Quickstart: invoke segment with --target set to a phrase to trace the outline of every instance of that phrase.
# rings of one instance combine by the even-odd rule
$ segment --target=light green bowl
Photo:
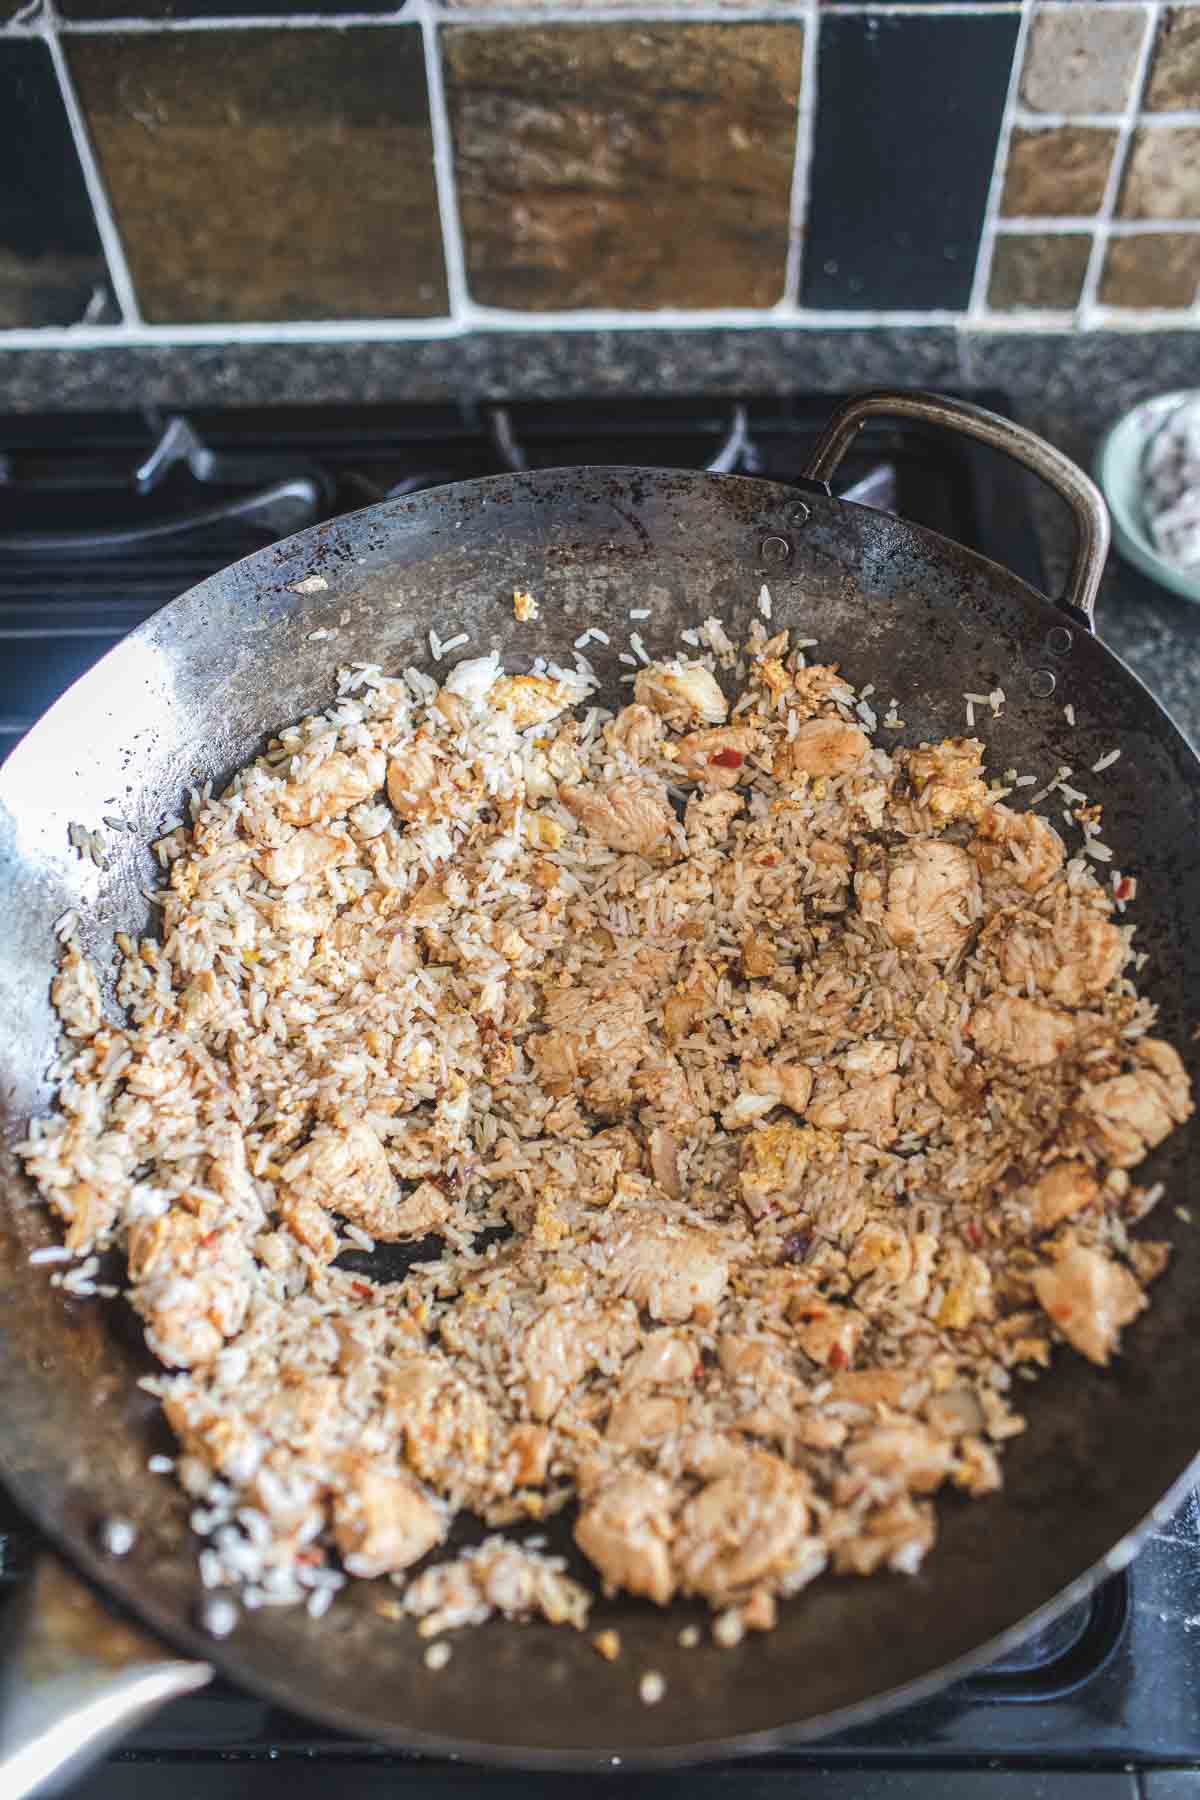
[[[1162,557],[1153,545],[1144,521],[1142,468],[1146,446],[1167,418],[1183,401],[1196,398],[1200,390],[1179,390],[1145,401],[1123,416],[1103,438],[1096,456],[1095,473],[1112,515],[1114,544],[1123,557],[1151,579],[1191,602],[1200,603],[1200,571],[1185,571]]]

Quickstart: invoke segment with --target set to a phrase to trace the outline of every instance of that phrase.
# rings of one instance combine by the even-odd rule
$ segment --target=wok
[[[958,728],[964,691],[1006,690],[1003,717],[985,724],[992,769],[1085,770],[1112,745],[1123,755],[1103,777],[1106,840],[1141,883],[1134,914],[1163,1031],[1192,1063],[1200,954],[1200,782],[1195,754],[1143,686],[1093,635],[1091,610],[1107,544],[1107,517],[1094,487],[1066,458],[1016,426],[961,402],[890,392],[853,400],[829,425],[800,490],[729,476],[619,467],[500,475],[399,499],[306,531],[205,581],[140,627],[71,689],[16,749],[0,776],[0,1124],[0,1476],[90,1588],[47,1563],[10,1656],[0,1788],[15,1797],[164,1697],[220,1673],[249,1689],[365,1739],[492,1762],[558,1768],[654,1764],[756,1751],[863,1722],[991,1659],[1132,1556],[1140,1534],[1179,1499],[1197,1448],[1191,1398],[1200,1386],[1200,1255],[1170,1204],[1151,1223],[1177,1239],[1177,1256],[1115,1367],[1101,1373],[1065,1351],[1031,1397],[1028,1431],[1008,1448],[1004,1491],[977,1503],[942,1502],[940,1543],[917,1576],[822,1580],[784,1608],[779,1629],[730,1652],[677,1644],[689,1611],[620,1598],[598,1604],[594,1622],[619,1628],[625,1651],[610,1667],[579,1633],[497,1622],[462,1637],[447,1668],[432,1674],[413,1624],[380,1617],[377,1586],[355,1583],[320,1622],[291,1610],[250,1611],[220,1644],[202,1632],[188,1502],[172,1483],[145,1474],[147,1455],[171,1447],[155,1405],[135,1384],[150,1362],[124,1304],[68,1299],[27,1257],[54,1235],[12,1152],[26,1118],[49,1104],[55,1029],[48,1001],[56,916],[76,906],[91,949],[148,927],[149,838],[189,784],[224,781],[280,725],[327,703],[337,663],[428,664],[428,631],[470,633],[470,656],[495,647],[518,669],[538,651],[569,661],[572,641],[590,624],[610,631],[612,647],[588,646],[611,703],[619,703],[630,607],[650,609],[639,629],[652,653],[713,612],[742,636],[768,582],[775,623],[820,640],[822,654],[900,702],[906,743]],[[879,412],[953,428],[1010,453],[1050,482],[1073,510],[1079,542],[1067,593],[1057,607],[1001,567],[926,530],[832,498],[827,484],[862,421]],[[1182,1201],[1196,1188],[1200,1143],[1195,1128],[1176,1133],[1145,1171]],[[129,817],[136,829],[112,834],[103,871],[68,849],[68,822],[97,827],[103,814]],[[98,1524],[113,1514],[134,1523],[137,1543],[121,1558],[106,1552]],[[513,621],[511,593],[528,586],[543,603],[538,627]],[[97,1622],[96,1589],[150,1629]],[[666,1698],[647,1708],[636,1691],[647,1668],[666,1676]]]

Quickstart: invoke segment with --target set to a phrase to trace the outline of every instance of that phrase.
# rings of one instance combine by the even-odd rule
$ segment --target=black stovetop
[[[194,582],[279,536],[394,493],[506,469],[590,462],[719,467],[788,481],[797,475],[834,399],[795,396],[494,406],[341,407],[171,414],[86,414],[0,418],[0,756],[66,686],[129,629]],[[675,1800],[763,1800],[778,1793],[834,1800],[940,1800],[951,1794],[982,1800],[1059,1793],[1105,1800],[1175,1800],[1184,1786],[1200,1800],[1200,1508],[1194,1495],[1124,1571],[1007,1660],[880,1724],[746,1763],[631,1778],[639,1793]],[[336,1792],[370,1800],[428,1793],[533,1800],[570,1788],[579,1800],[630,1792],[627,1776],[529,1776],[393,1754],[330,1733],[220,1684],[164,1709],[126,1748],[72,1791],[86,1800],[310,1800]],[[866,479],[868,499],[970,545],[1040,585],[1041,564],[1022,475],[992,452],[909,425],[877,424],[866,429],[839,475],[840,492]],[[0,1501],[0,1581],[19,1584],[36,1549],[36,1536]],[[1003,412],[1003,395],[971,396]]]

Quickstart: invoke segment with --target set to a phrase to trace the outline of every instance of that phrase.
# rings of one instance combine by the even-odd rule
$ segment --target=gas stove
[[[797,476],[837,396],[721,399],[695,395],[672,400],[310,408],[0,417],[0,757],[73,679],[160,605],[221,567],[305,526],[395,495],[492,472],[580,463],[705,467],[787,481]],[[633,1778],[647,1800],[766,1800],[771,1797],[1001,1800],[1044,1793],[1088,1800],[1170,1800],[1200,1792],[1200,1504],[1194,1495],[1127,1568],[1004,1661],[878,1724],[749,1762]],[[548,1799],[568,1785],[585,1799],[629,1791],[624,1776],[528,1776],[397,1754],[335,1735],[220,1683],[169,1707],[73,1791],[82,1800],[305,1800],[334,1791],[371,1800],[408,1794]],[[1044,576],[1023,475],[1011,464],[968,442],[881,420],[864,431],[838,482],[841,491],[944,533],[1041,585]],[[0,1495],[0,1593],[20,1586],[37,1554],[37,1534]],[[1004,395],[980,392],[970,398],[1007,412]]]

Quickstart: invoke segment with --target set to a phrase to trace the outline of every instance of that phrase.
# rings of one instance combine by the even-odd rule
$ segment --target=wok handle
[[[1094,605],[1109,546],[1110,528],[1108,511],[1098,488],[1072,460],[1037,434],[1000,415],[968,402],[921,391],[879,390],[852,398],[831,417],[804,472],[807,480],[828,484],[865,421],[881,414],[951,429],[1010,456],[1044,480],[1070,508],[1075,522],[1076,542],[1072,568],[1059,606],[1090,631],[1094,629]]]
[[[154,1639],[108,1610],[92,1589],[49,1552],[40,1559],[28,1591],[14,1603],[14,1617],[6,1622],[6,1659],[0,1678],[0,1793],[4,1800],[27,1800],[61,1792],[114,1743],[165,1702],[208,1684],[215,1672],[209,1664],[176,1658]]]

